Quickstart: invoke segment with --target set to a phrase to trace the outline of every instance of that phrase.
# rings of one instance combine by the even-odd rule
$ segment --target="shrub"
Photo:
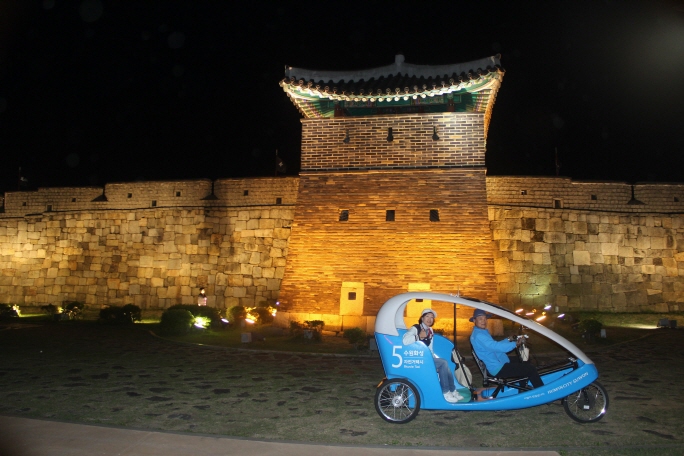
[[[590,340],[593,340],[595,336],[599,334],[603,326],[602,323],[597,320],[593,319],[587,319],[579,322],[578,327],[577,325],[578,330]]]
[[[302,324],[296,321],[290,321],[290,334],[293,338],[297,339],[298,338],[303,337],[303,330],[306,328]]]
[[[230,309],[230,314],[232,318],[232,321],[237,322],[241,320],[244,320],[246,316],[246,310],[244,306],[235,306]]]
[[[273,317],[268,308],[269,307],[256,307],[249,312],[253,314],[256,314],[258,323],[270,323],[273,321]]]
[[[62,306],[65,311],[73,311],[77,308],[80,312],[84,309],[85,305],[83,302],[75,301],[65,301]]]
[[[41,310],[49,315],[53,315],[57,313],[58,307],[53,305],[54,304],[50,303],[49,304],[41,306]]]
[[[295,321],[290,321],[290,333],[294,339],[319,342],[322,340],[321,330],[323,326],[324,322],[317,320],[312,321],[307,321],[303,324]],[[320,324],[314,323],[316,322],[320,322]]]
[[[101,322],[116,324],[126,324],[141,320],[141,309],[136,305],[132,304],[128,304],[122,307],[118,306],[110,306],[100,311],[99,317]]]
[[[366,333],[360,327],[355,327],[344,330],[343,337],[358,348],[364,347],[367,341],[367,337]]]
[[[79,318],[82,312],[85,307],[85,303],[77,301],[65,301],[63,304],[63,312],[67,315],[69,319],[74,319]]]
[[[221,316],[219,310],[215,308],[206,306],[180,304],[169,307],[170,308],[166,310],[176,310],[180,309],[188,311],[195,317],[204,317],[210,319],[210,327],[218,327],[222,326],[221,321]]]
[[[160,325],[160,334],[167,336],[181,336],[187,334],[191,327],[195,318],[191,312],[182,308],[168,308],[162,315]]]
[[[325,324],[325,322],[321,320],[312,320],[310,321],[305,321],[305,323],[309,329],[316,331],[321,332]]]
[[[0,304],[0,317],[18,317],[20,312],[19,307],[19,305],[15,304]]]

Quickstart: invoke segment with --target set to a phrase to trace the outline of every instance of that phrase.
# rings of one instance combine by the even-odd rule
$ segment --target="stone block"
[[[342,323],[342,330],[358,327],[365,330],[366,326],[366,316],[353,316],[347,315],[341,317]]]
[[[590,252],[586,251],[580,251],[577,250],[573,251],[573,264],[576,265],[590,265],[591,263],[591,259]]]

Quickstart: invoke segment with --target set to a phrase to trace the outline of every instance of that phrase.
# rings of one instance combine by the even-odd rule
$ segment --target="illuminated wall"
[[[457,292],[486,299],[496,299],[496,289],[486,199],[484,115],[475,113],[440,113],[302,120],[302,169],[296,210],[289,247],[287,267],[280,294],[281,308],[296,320],[323,319],[330,329],[358,326],[372,331],[372,318],[387,298],[410,289],[428,289],[443,292]],[[430,303],[417,303],[408,307],[414,313]],[[392,141],[386,138],[392,128]],[[283,312],[280,319],[289,317]]]
[[[388,295],[410,290],[431,289],[493,299],[509,305],[553,303],[564,310],[591,309],[606,311],[676,311],[684,300],[684,216],[679,208],[684,195],[684,184],[638,184],[632,201],[631,186],[623,183],[577,182],[562,178],[512,177],[485,177],[483,168],[390,170],[358,170],[302,173],[301,178],[231,179],[215,181],[212,199],[212,181],[118,183],[101,188],[67,188],[8,193],[4,214],[0,215],[0,302],[41,305],[79,299],[96,308],[106,304],[134,303],[150,310],[193,301],[201,286],[208,287],[209,305],[222,308],[284,298],[290,319],[327,319],[330,328],[360,326],[372,331],[373,315]],[[410,303],[410,315],[431,303]],[[440,222],[429,220],[431,210],[437,210]],[[348,210],[348,220],[340,221],[340,211]],[[394,221],[387,221],[388,211],[393,211]],[[563,207],[553,208],[559,199]]]
[[[9,213],[46,204],[52,206],[51,211],[17,217],[4,216],[0,221],[0,302],[13,302],[28,305],[58,304],[66,300],[84,301],[91,307],[133,303],[144,309],[166,308],[174,304],[194,303],[200,287],[206,287],[209,305],[220,308],[276,301],[285,267],[287,246],[296,198],[297,178],[217,180],[212,198],[202,199],[211,194],[211,181],[155,182],[107,185],[107,201],[81,201],[82,210],[63,210],[80,202],[71,200],[79,189],[42,189],[38,192],[22,192],[9,195],[8,201],[19,203],[16,207],[9,207]],[[182,201],[185,207],[169,206],[174,201]],[[31,207],[22,205],[22,201],[32,201]]]
[[[622,312],[653,311],[663,312],[677,311],[684,300],[684,219],[681,215],[653,214],[626,215],[617,213],[525,208],[490,207],[489,211],[495,246],[495,260],[500,302],[513,305],[526,304],[538,306],[548,303],[558,306],[564,311],[576,309]]]
[[[360,282],[365,284],[365,300],[359,303],[362,315],[374,315],[387,298],[408,290],[411,283],[426,283],[433,290],[463,293],[493,299],[495,295],[495,282],[484,186],[484,169],[452,170],[399,171],[305,174],[300,175],[300,189],[289,248],[287,269],[281,292],[281,305],[288,311],[338,315],[340,311],[341,288],[344,282]],[[343,211],[347,211],[348,216],[341,217]]]

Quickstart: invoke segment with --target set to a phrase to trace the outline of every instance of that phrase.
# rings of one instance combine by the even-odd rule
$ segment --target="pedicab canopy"
[[[381,308],[376,317],[375,329],[376,333],[398,336],[400,329],[407,329],[404,319],[404,311],[408,302],[414,299],[432,300],[464,306],[474,309],[481,309],[490,314],[499,316],[519,324],[550,339],[565,349],[578,359],[587,364],[595,364],[579,348],[555,332],[533,320],[522,317],[498,305],[470,298],[461,297],[456,295],[427,292],[409,292],[389,298]],[[468,315],[463,316],[472,316],[472,310],[468,310]]]

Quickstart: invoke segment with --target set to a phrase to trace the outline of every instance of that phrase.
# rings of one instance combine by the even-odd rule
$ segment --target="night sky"
[[[293,176],[299,172],[300,114],[279,86],[286,65],[303,68],[345,70],[383,66],[393,63],[395,54],[402,53],[410,64],[443,64],[463,62],[500,53],[506,74],[494,108],[487,146],[487,166],[489,175],[555,175],[554,152],[557,147],[561,176],[593,180],[684,182],[684,2],[680,0],[608,1],[376,1],[320,1],[97,0],[0,0],[0,192],[17,190],[20,166],[27,182],[23,189],[52,186],[89,186],[122,181],[273,176],[276,148]]]

